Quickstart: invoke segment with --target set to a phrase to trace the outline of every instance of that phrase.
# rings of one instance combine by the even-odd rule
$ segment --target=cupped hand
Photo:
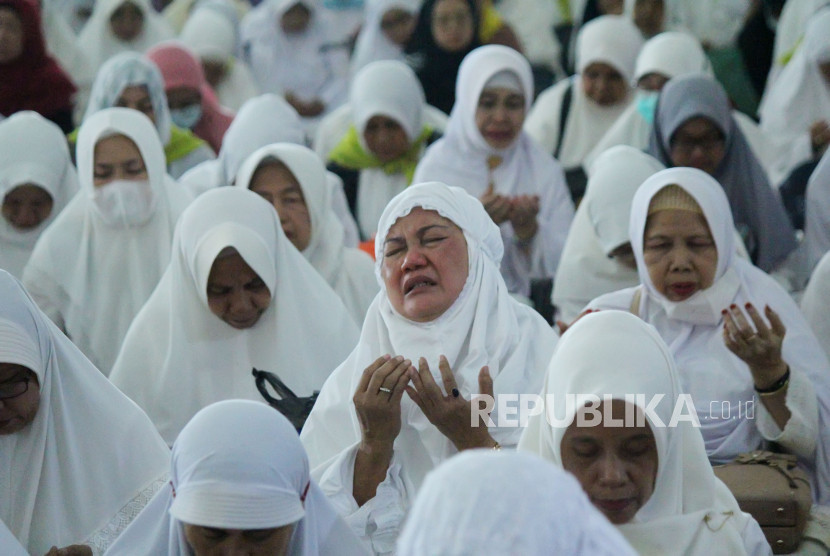
[[[354,394],[353,400],[361,429],[362,442],[374,445],[390,447],[399,433],[401,426],[401,417],[400,404],[409,377],[408,370],[413,369],[411,361],[400,356],[385,355],[377,359],[365,369]]]
[[[745,308],[751,322],[746,317],[740,307],[733,305],[722,311],[724,321],[723,336],[726,347],[734,354],[747,364],[753,376],[755,386],[760,389],[768,388],[779,380],[786,372],[787,366],[782,357],[782,345],[787,330],[777,314],[767,305],[764,310],[765,315],[769,322],[769,326],[752,303],[746,303]]]

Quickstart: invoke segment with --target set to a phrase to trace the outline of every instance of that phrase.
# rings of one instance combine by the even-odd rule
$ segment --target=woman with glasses
[[[0,519],[30,554],[45,554],[52,546],[86,545],[96,554],[101,554],[166,482],[169,451],[145,414],[109,382],[66,336],[40,310],[18,281],[5,271],[0,272]],[[0,552],[8,553],[1,538]]]
[[[701,75],[688,75],[672,79],[661,91],[649,144],[648,152],[668,167],[690,167],[705,171],[719,182],[727,195],[736,226],[754,263],[763,270],[768,272],[778,267],[797,246],[794,230],[779,195],[771,188],[767,176],[734,119],[726,92],[713,78]]]

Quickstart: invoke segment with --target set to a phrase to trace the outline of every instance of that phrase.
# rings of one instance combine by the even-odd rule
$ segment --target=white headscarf
[[[401,10],[409,14],[413,17],[417,17],[422,0],[366,0],[365,5],[365,18],[356,41],[354,51],[351,58],[351,72],[354,76],[365,66],[371,62],[383,60],[404,60],[403,47],[392,42],[385,34],[381,26],[383,15],[392,10]]]
[[[288,556],[365,555],[369,553],[336,513],[316,484],[310,479],[308,460],[294,428],[280,413],[262,403],[243,400],[228,400],[213,404],[201,410],[190,420],[173,446],[170,486],[161,491],[110,550],[107,556],[161,554],[172,556],[187,556],[193,553],[185,539],[184,524],[190,524],[225,529],[266,529],[295,524],[287,552]]]
[[[417,497],[398,542],[398,556],[439,555],[443,556],[504,555],[544,556],[554,554],[574,556],[634,556],[635,552],[599,511],[592,506],[579,484],[573,477],[540,458],[527,453],[476,450],[465,452],[452,458],[430,473]]]
[[[80,33],[78,39],[78,45],[85,54],[92,68],[97,70],[110,58],[114,55],[125,51],[143,52],[162,41],[174,38],[174,32],[165,19],[153,9],[148,0],[97,0],[94,5],[92,15]],[[139,35],[130,42],[125,42],[114,35],[110,23],[110,18],[117,9],[128,2],[136,6],[143,15],[143,27]]]
[[[21,111],[0,122],[0,205],[8,193],[20,185],[34,184],[49,193],[53,203],[50,214],[43,222],[34,228],[23,231],[14,227],[4,218],[0,218],[0,267],[19,278],[37,240],[46,228],[63,209],[78,190],[78,178],[71,161],[66,139],[58,126],[32,111]]]
[[[302,253],[308,262],[313,266],[340,297],[357,324],[361,323],[378,289],[373,273],[373,263],[370,257],[360,250],[345,247],[343,226],[332,208],[331,192],[322,160],[311,150],[303,146],[287,143],[278,143],[258,149],[243,164],[238,173],[235,185],[248,189],[255,173],[265,159],[272,157],[284,163],[300,185],[310,217],[311,233],[309,244]]]
[[[713,464],[730,461],[740,453],[756,449],[762,444],[761,419],[734,418],[726,419],[713,412],[712,401],[733,416],[749,403],[757,404],[751,376],[746,364],[724,346],[722,310],[734,304],[742,308],[748,301],[758,308],[769,306],[778,314],[787,330],[782,347],[782,358],[791,369],[791,390],[806,390],[810,394],[789,405],[797,422],[814,424],[818,431],[817,437],[811,427],[793,432],[800,445],[809,447],[809,455],[800,457],[800,463],[814,474],[812,483],[814,500],[824,504],[830,495],[830,436],[826,423],[830,422],[830,364],[800,311],[788,294],[767,274],[735,255],[735,237],[729,204],[722,189],[707,173],[691,168],[673,168],[659,172],[647,180],[636,193],[633,201],[629,234],[643,287],[638,313],[642,319],[654,326],[669,346],[675,359],[684,391],[693,397],[708,455]],[[718,258],[713,284],[682,302],[670,302],[653,285],[643,259],[643,241],[649,203],[655,194],[669,184],[679,185],[694,198],[702,210],[717,248]],[[635,289],[627,289],[600,297],[589,304],[591,308],[612,308],[629,310]],[[796,388],[795,381],[808,384],[806,388]]]
[[[826,252],[830,251],[830,149],[828,149],[811,175],[807,186],[805,198],[805,219],[804,240],[800,249],[804,250],[805,264],[803,271],[805,281]]]
[[[103,109],[115,107],[118,100],[125,88],[132,86],[142,86],[146,87],[153,109],[155,126],[162,143],[166,146],[170,141],[172,123],[162,76],[157,66],[141,54],[134,52],[124,52],[111,58],[98,70],[84,117],[84,121]]]
[[[573,215],[573,208],[561,168],[551,155],[541,150],[527,133],[521,132],[511,147],[498,151],[489,146],[476,125],[475,116],[480,96],[490,78],[501,72],[511,72],[518,79],[524,94],[526,111],[530,108],[533,90],[531,69],[526,59],[513,49],[499,45],[487,45],[476,49],[466,56],[459,69],[456,87],[456,97],[445,136],[430,147],[416,169],[414,182],[437,180],[465,189],[469,194],[479,198],[492,180],[495,192],[506,196],[539,195],[540,210],[537,219],[539,228],[534,239],[530,265],[526,261],[527,255],[519,252],[512,227],[508,221],[499,226],[505,247],[502,270],[510,290],[528,295],[529,289],[529,276],[553,277]],[[490,172],[487,161],[490,156],[502,157],[500,165]]]
[[[57,322],[62,322],[64,330],[102,372],[108,375],[131,321],[154,289],[168,263],[174,227],[178,216],[191,199],[187,192],[166,175],[163,150],[155,129],[149,119],[135,109],[111,108],[95,113],[81,126],[77,146],[77,164],[81,190],[40,238],[24,271],[24,283],[45,312]],[[148,221],[134,227],[125,227],[107,224],[99,213],[93,197],[96,188],[93,183],[95,146],[101,139],[118,134],[124,135],[136,144],[144,163],[156,206]]]
[[[606,151],[595,161],[585,195],[578,208],[564,248],[553,291],[553,303],[559,310],[563,321],[571,323],[589,302],[600,295],[639,284],[639,279],[636,270],[625,267],[610,257],[610,253],[616,248],[628,242],[628,227],[631,204],[635,192],[647,178],[665,167],[649,155],[629,146],[615,146]]]
[[[692,422],[679,419],[674,427],[669,426],[682,391],[672,355],[656,330],[627,311],[601,311],[582,318],[570,328],[562,338],[550,363],[543,392],[546,398],[545,413],[531,417],[518,449],[538,454],[562,467],[561,443],[567,428],[549,423],[570,423],[580,407],[566,401],[566,395],[594,395],[633,402],[635,395],[643,395],[646,405],[661,395],[663,399],[652,407],[664,426],[655,423],[649,413],[645,414],[655,438],[658,463],[653,492],[631,521],[617,527],[639,554],[660,556],[681,555],[688,556],[745,552],[741,534],[751,518],[740,510],[736,501],[725,485],[716,478],[707,457],[701,435]]]
[[[34,420],[21,431],[0,438],[0,518],[31,554],[45,554],[52,545],[89,544],[99,554],[138,513],[165,481],[169,451],[145,414],[111,384],[49,319],[40,311],[18,281],[0,270],[0,362],[23,365],[36,373],[40,389],[40,406]]]
[[[183,214],[177,230],[170,264],[159,284],[131,326],[113,370],[111,380],[146,410],[169,444],[197,411],[213,402],[231,398],[261,400],[250,371],[254,367],[274,372],[300,397],[320,389],[331,371],[354,348],[358,329],[338,297],[284,235],[275,209],[258,195],[241,188],[222,187],[201,195]],[[271,304],[252,329],[236,330],[209,310],[206,285],[213,261],[225,247],[233,247],[266,284],[271,295]],[[325,338],[325,346],[318,345]]]
[[[357,347],[334,372],[323,389],[301,435],[316,475],[326,470],[321,465],[355,444],[362,435],[351,399],[366,366],[383,354],[399,354],[414,361],[425,357],[433,374],[440,380],[438,363],[441,353],[447,357],[462,396],[468,399],[478,393],[478,376],[482,367],[488,364],[496,393],[538,392],[543,372],[557,339],[550,327],[533,309],[516,301],[510,296],[498,270],[503,248],[499,232],[479,201],[462,190],[439,183],[423,183],[409,187],[389,204],[380,221],[378,239],[375,243],[377,276],[382,289],[369,309]],[[392,225],[416,207],[435,211],[460,227],[466,240],[469,260],[467,282],[455,302],[437,319],[423,324],[410,321],[395,311],[389,301],[380,274],[384,253],[384,241]],[[452,443],[431,424],[414,402],[405,395],[401,402],[402,428],[395,442],[395,451],[402,459],[403,475],[409,493],[416,492],[428,471],[457,451]],[[521,430],[517,428],[490,428],[492,436],[503,445],[515,444]]]
[[[581,74],[590,64],[600,62],[608,64],[618,71],[629,84],[633,81],[635,66],[638,54],[643,44],[643,40],[637,29],[629,19],[624,16],[606,15],[594,19],[581,28],[577,39],[576,52],[576,71]]]

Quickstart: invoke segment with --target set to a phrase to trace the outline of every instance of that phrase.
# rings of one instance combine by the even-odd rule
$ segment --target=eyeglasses
[[[30,376],[27,376],[20,380],[19,380],[0,383],[0,400],[12,399],[21,395],[28,391],[29,384],[32,380]]]
[[[726,138],[720,133],[710,133],[699,137],[683,136],[676,137],[671,140],[671,150],[688,154],[693,152],[697,148],[707,152],[723,147]]]

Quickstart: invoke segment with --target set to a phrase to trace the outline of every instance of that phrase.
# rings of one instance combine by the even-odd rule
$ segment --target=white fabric
[[[297,35],[286,35],[280,27],[280,17],[299,0],[266,0],[250,12],[243,20],[241,30],[246,58],[262,91],[283,94],[290,92],[305,101],[322,100],[328,112],[346,100],[347,91],[348,56],[344,45],[330,44],[337,28],[316,0],[302,0],[302,4],[312,12],[309,28]]]
[[[183,213],[174,242],[170,264],[155,291],[137,316],[126,337],[111,377],[112,382],[145,409],[167,442],[171,444],[185,424],[199,410],[213,402],[230,398],[261,399],[250,372],[253,367],[274,372],[300,397],[320,389],[333,368],[348,354],[357,340],[357,328],[339,298],[284,236],[275,209],[258,195],[240,188],[223,187],[203,194]],[[271,291],[271,304],[252,328],[237,331],[210,311],[207,301],[207,281],[214,259],[225,247],[234,247]]]
[[[670,79],[676,76],[697,73],[703,73],[713,76],[711,65],[699,41],[693,36],[687,33],[674,31],[658,34],[644,44],[637,58],[633,86],[646,75],[656,73]],[[641,150],[646,149],[651,131],[651,122],[647,121],[639,111],[636,101],[629,104],[592,150],[586,157],[583,165],[589,175],[594,161],[606,150],[616,145],[628,145]],[[637,94],[642,94],[638,89]]]
[[[155,129],[143,114],[127,108],[111,108],[96,113],[82,125],[77,142],[77,164],[81,190],[58,217],[41,236],[24,271],[23,282],[39,305],[68,335],[104,374],[108,375],[131,321],[154,289],[169,259],[174,227],[178,216],[191,199],[188,193],[165,174],[163,151]],[[156,210],[148,222],[136,227],[116,227],[105,224],[94,203],[94,147],[101,139],[116,134],[124,135],[135,143],[143,159],[155,200]]]
[[[775,28],[775,37],[772,64],[766,86],[768,90],[777,79],[781,71],[787,64],[801,43],[806,28],[810,18],[824,6],[830,5],[830,0],[790,0],[785,3]]]
[[[752,3],[752,0],[696,0],[692,2],[684,1],[674,1],[672,15],[680,25],[691,31],[702,43],[710,45],[715,48],[721,48],[733,46],[743,26]]]
[[[348,556],[369,554],[368,549],[350,532],[309,476],[308,460],[292,426],[281,414],[262,403],[243,400],[229,400],[213,404],[197,413],[184,429],[173,447],[170,485],[162,491],[109,551],[107,556],[161,554],[172,556],[188,556],[192,553],[184,534],[184,524],[188,523],[224,529],[264,529],[295,523],[287,552],[289,556],[343,555]]]
[[[6,556],[28,556],[28,553],[14,536],[4,523],[0,520],[0,548]]]
[[[610,253],[616,248],[628,242],[628,224],[632,200],[637,189],[651,175],[664,168],[656,159],[632,147],[618,146],[605,151],[594,164],[584,197],[578,208],[564,248],[552,294],[553,303],[566,323],[572,322],[589,302],[598,296],[638,284],[639,280],[636,270],[624,266],[610,257]]]
[[[542,92],[536,100],[525,122],[525,130],[546,152],[554,153],[560,144],[558,160],[564,168],[571,169],[581,166],[586,157],[634,99],[631,89],[624,99],[613,105],[602,107],[585,95],[579,74],[568,80],[563,80]],[[615,68],[628,84],[633,81],[636,60],[643,41],[639,32],[631,21],[621,16],[602,16],[586,24],[580,32],[576,47],[577,70],[580,74],[591,63],[605,63]],[[572,91],[571,104],[564,130],[564,136],[560,137],[560,124],[561,106],[568,86]]]
[[[830,319],[827,314],[827,301],[830,297],[830,255],[825,254],[818,263],[812,273],[800,303],[801,310],[819,342],[827,355],[830,359]]]
[[[452,443],[435,428],[412,400],[405,395],[401,402],[402,428],[394,444],[395,455],[386,480],[378,488],[378,494],[359,509],[352,496],[352,481],[356,448],[361,434],[352,398],[365,367],[383,354],[399,354],[414,361],[425,357],[434,376],[440,382],[438,363],[440,353],[448,358],[461,395],[468,399],[478,393],[478,376],[482,367],[488,364],[496,394],[537,392],[541,386],[542,370],[550,358],[556,339],[550,327],[534,310],[514,300],[509,294],[497,268],[503,251],[499,231],[478,201],[460,189],[437,183],[412,185],[390,203],[379,224],[379,238],[386,238],[389,227],[416,207],[434,210],[460,227],[466,239],[469,261],[467,282],[453,305],[438,318],[428,323],[416,323],[404,318],[393,309],[382,286],[365,319],[358,345],[327,381],[302,431],[301,438],[308,452],[314,476],[338,509],[362,537],[371,537],[376,552],[389,552],[393,546],[409,501],[419,488],[427,472],[456,451]],[[504,446],[515,445],[520,428],[490,428],[490,434]],[[379,277],[383,256],[383,241],[376,241],[376,271]],[[491,418],[498,419],[496,407]]]
[[[540,66],[553,71],[556,80],[564,76],[560,61],[562,47],[552,30],[560,24],[557,3],[543,0],[502,0],[494,7],[503,20],[514,32],[518,38],[523,52],[533,66]]]
[[[626,311],[602,311],[585,316],[572,326],[562,338],[550,363],[543,392],[546,398],[545,414],[531,416],[519,445],[519,450],[533,452],[562,467],[561,444],[567,428],[559,423],[571,423],[579,407],[566,401],[566,395],[593,395],[632,402],[644,411],[647,403],[654,413],[645,415],[655,440],[658,463],[653,492],[629,523],[617,527],[640,555],[670,556],[674,555],[747,554],[742,537],[745,529],[759,527],[749,515],[743,513],[727,487],[715,476],[707,458],[700,432],[690,420],[679,419],[671,426],[673,414],[688,416],[689,410],[677,412],[679,397],[683,391],[671,352],[656,330]],[[765,549],[751,554],[771,554],[767,545]],[[635,401],[635,395],[642,395],[643,399]],[[651,403],[661,395],[660,402]]]
[[[438,180],[463,188],[478,199],[493,181],[495,193],[508,196],[539,195],[538,230],[527,251],[517,244],[510,221],[501,224],[500,229],[505,249],[501,269],[510,292],[529,295],[531,277],[554,277],[574,211],[561,166],[547,153],[541,150],[526,133],[521,132],[513,144],[504,150],[496,151],[488,145],[475,123],[475,114],[485,83],[498,72],[508,70],[517,74],[523,86],[526,112],[530,107],[533,91],[531,69],[525,58],[514,50],[500,45],[488,45],[477,49],[467,56],[459,69],[455,102],[445,136],[430,147],[416,169],[414,182]],[[493,155],[501,157],[502,163],[491,173],[486,160]]]
[[[68,203],[78,190],[78,180],[63,133],[56,125],[33,111],[21,111],[0,122],[0,205],[8,193],[20,185],[35,184],[50,194],[53,202],[52,210],[46,219],[37,227],[24,231],[15,228],[4,218],[0,218],[0,267],[19,278],[38,238]]]
[[[328,184],[326,171],[322,161],[314,152],[303,146],[286,143],[281,143],[264,147],[254,152],[243,164],[238,173],[235,185],[245,188],[250,188],[251,179],[265,158],[272,157],[284,163],[300,185],[311,220],[311,234],[309,244],[302,252],[307,261],[314,267],[339,296],[356,323],[361,324],[370,305],[379,290],[374,277],[374,265],[371,257],[357,248],[345,248],[343,238],[343,226],[332,208],[331,189]]]
[[[819,261],[830,249],[830,149],[828,149],[811,175],[807,185],[804,207],[805,214],[804,237],[799,247],[801,260],[799,271],[800,284],[806,283]]]
[[[439,554],[443,556],[467,556],[506,555],[545,556],[553,554],[576,556],[635,556],[635,552],[600,512],[593,507],[577,481],[570,475],[538,457],[527,453],[475,450],[455,456],[429,474],[417,498],[398,544],[397,556],[421,556],[427,554]]]
[[[657,173],[644,183],[635,195],[629,232],[643,288],[638,313],[642,319],[654,326],[669,346],[675,359],[684,391],[692,396],[709,458],[714,464],[730,461],[739,453],[757,449],[765,439],[776,441],[785,449],[799,456],[799,461],[813,475],[812,486],[815,501],[824,504],[830,495],[830,466],[828,460],[830,437],[826,424],[830,419],[830,364],[804,318],[791,298],[771,277],[734,255],[734,227],[729,206],[722,188],[704,172],[688,168],[674,168]],[[658,191],[668,184],[678,184],[692,196],[702,208],[717,248],[718,258],[714,284],[682,302],[671,302],[655,290],[643,261],[643,236],[649,202]],[[791,379],[785,403],[792,414],[783,431],[761,430],[760,419],[748,419],[745,409],[752,406],[759,414],[767,411],[754,391],[752,378],[746,364],[725,347],[721,311],[733,304],[743,307],[748,301],[761,310],[767,305],[778,314],[787,330],[782,347],[782,358],[789,365]],[[636,289],[627,289],[600,297],[589,304],[591,308],[629,310]]]
[[[119,392],[37,307],[17,280],[0,270],[0,362],[23,364],[36,373],[40,387],[40,405],[34,420],[21,431],[0,438],[0,518],[31,554],[44,555],[52,545],[88,544],[99,555],[135,516],[165,481],[169,451],[145,414],[125,396]]]
[[[164,18],[153,9],[148,0],[96,0],[91,17],[78,36],[78,45],[95,72],[110,58],[114,55],[125,51],[143,52],[160,42],[174,38],[174,32]],[[143,27],[139,35],[130,42],[125,42],[115,36],[111,29],[110,18],[119,7],[128,2],[135,5],[143,15]]]
[[[351,74],[356,75],[363,67],[372,62],[382,60],[404,61],[403,48],[390,40],[384,33],[381,27],[382,19],[385,13],[393,9],[407,12],[416,19],[422,3],[421,0],[365,0],[365,17],[356,41],[351,60]]]
[[[830,62],[830,7],[820,10],[808,23],[803,43],[763,98],[759,111],[762,129],[776,148],[775,168],[782,175],[788,175],[796,166],[813,158],[809,129],[814,122],[820,120],[830,123],[830,87],[818,68],[818,64]]]

